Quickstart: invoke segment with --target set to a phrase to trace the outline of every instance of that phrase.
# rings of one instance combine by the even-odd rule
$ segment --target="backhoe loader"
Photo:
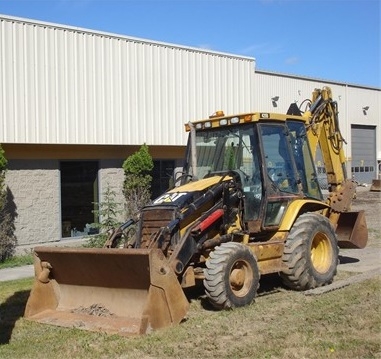
[[[249,305],[255,298],[261,276],[277,272],[287,287],[300,291],[331,284],[337,271],[339,247],[360,248],[366,246],[368,233],[364,212],[351,212],[351,205],[356,189],[355,182],[347,178],[343,146],[345,142],[339,129],[337,104],[333,101],[330,88],[315,89],[303,109],[293,103],[286,114],[258,112],[226,116],[221,110],[206,119],[185,124],[189,137],[183,170],[173,187],[141,209],[139,213],[111,233],[103,249],[35,247],[35,281],[26,306],[25,317],[44,323],[126,335],[149,333],[153,330],[178,324],[186,317],[190,305],[184,289],[201,284],[204,288],[206,297],[216,309],[227,309]],[[324,198],[318,182],[314,161],[317,154],[320,147],[329,186],[329,196]],[[135,237],[125,242],[126,234],[134,225],[137,231]]]

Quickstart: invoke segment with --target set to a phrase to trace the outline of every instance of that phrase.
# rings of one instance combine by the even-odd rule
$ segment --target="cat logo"
[[[176,193],[170,193],[164,194],[158,198],[153,202],[154,204],[169,203],[175,202],[181,197],[187,194],[186,192],[178,192]]]

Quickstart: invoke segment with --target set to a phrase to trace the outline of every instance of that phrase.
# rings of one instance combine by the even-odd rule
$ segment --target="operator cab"
[[[271,114],[263,118],[262,114],[248,114],[240,116],[230,117],[220,117],[211,121],[197,122],[189,137],[186,163],[184,167],[185,178],[193,177],[200,179],[232,173],[236,174],[235,178],[243,193],[244,209],[243,220],[246,224],[249,232],[258,232],[264,229],[278,228],[286,208],[291,201],[298,198],[309,198],[323,200],[306,135],[304,122],[295,116],[280,118],[270,118]],[[192,161],[192,141],[195,147],[196,161]],[[195,139],[191,138],[193,132]]]

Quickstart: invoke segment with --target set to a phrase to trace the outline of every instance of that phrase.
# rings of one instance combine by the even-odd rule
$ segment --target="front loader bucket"
[[[113,249],[37,247],[35,251],[35,281],[25,309],[25,317],[42,323],[125,335],[144,334],[156,329],[177,324],[185,317],[189,307],[189,303],[174,273],[160,249]]]
[[[357,212],[341,212],[339,218],[336,230],[336,234],[338,238],[338,244],[340,248],[350,248],[354,249],[356,248],[361,249],[365,247],[367,243],[368,237],[368,232],[364,210]]]

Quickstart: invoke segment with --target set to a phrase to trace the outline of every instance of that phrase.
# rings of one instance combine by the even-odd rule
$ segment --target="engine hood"
[[[222,180],[227,181],[233,178],[229,176],[214,176],[210,177],[185,184],[181,186],[173,188],[160,196],[153,201],[152,205],[169,205],[176,206],[182,208],[186,205],[193,202],[201,196],[211,187],[217,184]]]

